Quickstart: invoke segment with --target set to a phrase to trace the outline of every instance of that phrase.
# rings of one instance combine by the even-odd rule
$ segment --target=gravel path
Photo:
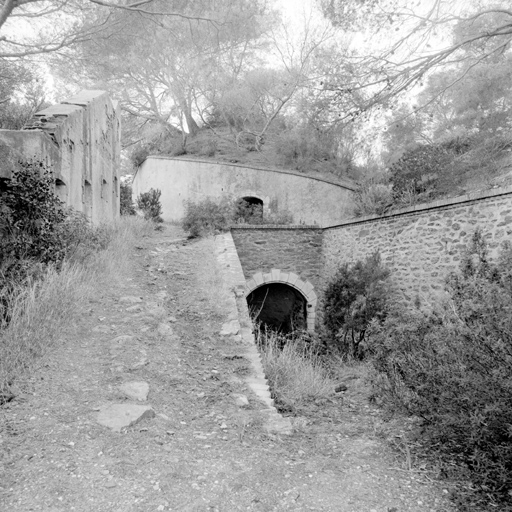
[[[122,285],[104,283],[104,291],[91,302],[89,313],[29,381],[26,393],[0,409],[0,510],[5,512],[48,511],[140,512],[159,511],[326,511],[355,512],[450,511],[445,489],[428,479],[428,473],[403,470],[403,464],[382,442],[378,434],[382,419],[379,411],[369,406],[353,380],[345,396],[313,404],[292,420],[294,432],[288,436],[266,432],[258,399],[250,392],[243,378],[251,374],[251,366],[237,340],[218,334],[227,317],[215,295],[221,278],[211,239],[188,243],[178,228],[169,226],[133,248],[133,266]],[[97,422],[100,413],[113,404],[149,406],[151,412],[135,424],[118,432]],[[132,383],[147,383],[149,392],[144,402],[144,386]]]

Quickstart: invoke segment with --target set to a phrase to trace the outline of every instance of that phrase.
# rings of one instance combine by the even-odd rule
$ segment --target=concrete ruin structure
[[[50,170],[55,180],[55,192],[65,204],[86,215],[95,224],[118,218],[120,209],[119,171],[120,165],[120,117],[117,105],[112,102],[105,91],[83,91],[59,104],[47,108],[35,114],[31,121],[21,130],[0,130],[0,184],[12,178],[12,172],[21,166],[29,164],[44,170]]]

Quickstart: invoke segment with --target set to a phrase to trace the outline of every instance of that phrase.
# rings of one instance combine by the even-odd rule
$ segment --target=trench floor
[[[132,267],[120,283],[105,283],[102,292],[91,301],[82,322],[47,356],[26,384],[24,393],[0,409],[0,510],[7,512],[45,511],[50,512],[144,512],[157,511],[224,512],[239,511],[440,512],[452,510],[445,485],[434,480],[426,470],[408,467],[405,455],[389,447],[388,432],[380,410],[368,404],[364,386],[359,385],[355,374],[345,394],[308,405],[293,416],[294,433],[287,435],[266,432],[260,411],[261,405],[243,382],[251,367],[236,339],[219,335],[227,314],[215,298],[221,274],[215,258],[213,239],[188,242],[178,227],[166,226],[165,230],[139,241],[133,249]],[[97,423],[98,410],[106,404],[131,402],[120,390],[122,383],[141,380],[149,384],[148,402],[155,415],[117,433]],[[125,303],[122,297],[142,297],[142,303]],[[249,403],[241,406],[234,397],[243,394]]]

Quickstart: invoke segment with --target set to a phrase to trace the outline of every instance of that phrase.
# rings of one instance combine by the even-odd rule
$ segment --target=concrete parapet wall
[[[346,219],[351,208],[353,191],[351,187],[321,178],[315,178],[295,172],[272,169],[251,168],[239,165],[177,158],[152,156],[147,159],[138,170],[133,181],[134,197],[152,188],[162,190],[161,200],[164,221],[177,221],[183,218],[185,211],[185,200],[196,202],[209,198],[217,202],[224,198],[239,199],[245,197],[256,197],[262,200],[265,211],[276,213],[287,211],[292,214],[294,222],[298,224],[315,224],[319,226],[331,225]]]
[[[504,241],[512,241],[512,186],[419,205],[397,211],[381,217],[368,217],[350,220],[324,230],[323,247],[324,267],[321,272],[325,280],[331,279],[341,263],[360,260],[376,251],[380,252],[383,262],[392,271],[392,278],[408,299],[412,300],[416,297],[430,299],[442,293],[446,277],[452,271],[457,270],[463,253],[477,227],[481,230],[487,241],[491,256],[496,256]]]
[[[0,179],[10,179],[12,171],[21,163],[39,164],[43,168],[50,169],[55,179],[57,193],[64,202],[76,210],[84,213],[95,223],[109,220],[119,216],[120,121],[119,113],[116,106],[112,104],[106,92],[100,91],[83,91],[77,95],[61,103],[38,112],[22,131],[0,130],[0,152],[3,157],[0,163]]]

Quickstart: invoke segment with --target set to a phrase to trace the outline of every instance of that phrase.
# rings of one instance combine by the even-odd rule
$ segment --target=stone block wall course
[[[324,259],[323,278],[330,280],[341,263],[352,262],[362,259],[376,251],[380,252],[383,262],[392,271],[392,279],[409,301],[418,297],[428,300],[443,293],[446,275],[458,269],[463,253],[477,227],[481,230],[487,241],[491,257],[495,257],[506,240],[512,241],[512,188],[481,192],[461,197],[413,207],[382,217],[374,217],[353,220],[325,229],[323,255]]]
[[[270,226],[238,227],[234,226],[231,230],[232,236],[247,280],[259,272],[264,274],[271,273],[272,269],[278,269],[282,272],[292,272],[296,274],[304,281],[309,281],[316,289],[320,284],[323,267],[322,262],[322,249],[323,229],[311,226],[280,227]]]

